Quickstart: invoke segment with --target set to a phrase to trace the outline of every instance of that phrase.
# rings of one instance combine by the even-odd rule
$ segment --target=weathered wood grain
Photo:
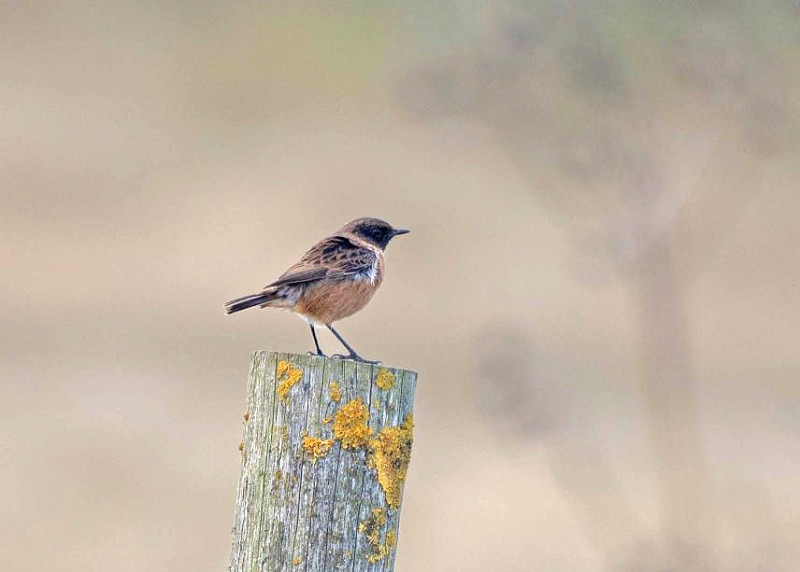
[[[414,390],[417,376],[416,372],[334,358],[260,351],[254,352],[250,370],[242,447],[242,471],[238,488],[230,571],[235,572],[309,571],[316,572],[347,570],[370,572],[393,570],[403,489],[412,440]]]

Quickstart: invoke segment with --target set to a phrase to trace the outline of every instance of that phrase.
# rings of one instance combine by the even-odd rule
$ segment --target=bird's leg
[[[358,355],[355,351],[329,323],[325,325],[344,346],[350,353],[346,356],[339,354],[332,356],[335,357],[341,357],[346,359],[350,359],[361,362],[366,363],[375,364],[380,363],[379,361],[367,360]]]
[[[315,330],[313,323],[309,322],[309,324],[316,349],[316,353],[314,352],[307,352],[312,355],[317,355],[322,357],[326,357],[322,351],[319,345]]]

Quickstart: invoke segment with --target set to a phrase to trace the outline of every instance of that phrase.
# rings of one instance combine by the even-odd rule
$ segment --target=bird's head
[[[394,228],[388,223],[380,219],[374,218],[359,218],[342,227],[339,232],[352,234],[383,250],[388,244],[390,240],[396,236],[408,233],[408,230]]]

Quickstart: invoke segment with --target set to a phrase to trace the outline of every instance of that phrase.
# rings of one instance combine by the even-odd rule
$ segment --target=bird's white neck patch
[[[370,283],[374,285],[377,279],[378,270],[377,265],[377,260],[365,274],[366,278],[370,281]]]
[[[367,280],[373,285],[375,284],[378,278],[378,275],[380,260],[382,256],[382,252],[378,249],[370,244],[366,247],[375,252],[375,256],[371,265],[369,269],[361,273],[360,274],[359,278]]]

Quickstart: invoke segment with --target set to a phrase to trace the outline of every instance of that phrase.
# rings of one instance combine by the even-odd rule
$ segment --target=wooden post
[[[260,351],[253,353],[249,378],[242,450],[243,464],[238,489],[230,572],[304,571],[327,572],[336,570],[393,571],[403,487],[411,453],[416,372],[334,358]]]

